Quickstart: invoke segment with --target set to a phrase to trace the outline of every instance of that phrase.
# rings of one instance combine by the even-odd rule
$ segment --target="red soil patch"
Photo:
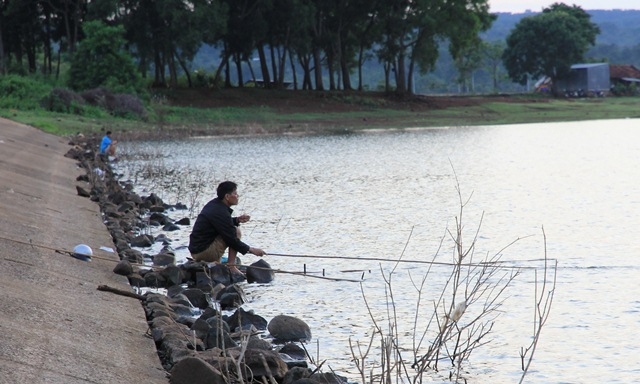
[[[199,89],[180,89],[167,91],[165,94],[170,104],[176,106],[204,108],[241,107],[268,107],[285,114],[292,113],[323,113],[361,111],[379,108],[417,111],[479,105],[488,102],[538,102],[543,100],[517,97],[506,95],[484,96],[436,96],[387,94],[380,92],[368,92],[277,90],[271,90],[256,88],[238,88],[221,90]]]

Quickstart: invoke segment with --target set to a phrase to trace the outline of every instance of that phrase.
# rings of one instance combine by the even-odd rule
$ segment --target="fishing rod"
[[[502,260],[472,263],[459,263],[433,261],[417,260],[393,259],[373,257],[334,256],[324,255],[287,254],[267,252],[267,256],[287,257],[298,258],[331,259],[366,261],[391,262],[398,263],[426,264],[431,265],[452,266],[475,267],[497,266],[500,268],[511,269],[532,268],[530,267],[500,265],[498,264],[515,263],[528,263],[545,261],[545,259],[534,259],[507,261]]]
[[[26,241],[8,238],[0,235],[0,240],[4,240],[39,248],[53,251],[60,254],[64,254],[76,258],[74,255],[76,252],[40,244],[36,244],[30,239]],[[333,278],[325,276],[317,276],[309,274],[305,272],[296,272],[277,269],[264,268],[253,266],[253,268],[269,270],[277,273],[290,274],[315,278],[334,281],[361,282],[362,280],[338,278]],[[94,258],[96,259],[114,262],[121,262],[119,260],[93,255],[88,255],[80,254],[84,257],[79,260],[90,261]],[[136,266],[147,267],[146,265],[134,263],[130,263]],[[152,267],[151,269],[157,270]]]
[[[52,247],[46,245],[33,243],[33,242],[30,238],[28,242],[21,240],[13,239],[2,236],[0,236],[0,240],[4,240],[39,248],[50,250],[60,254],[65,254],[72,257],[85,261],[89,261],[94,258],[96,259],[114,262],[118,263],[121,260],[94,255],[78,254],[84,258],[75,257],[76,252],[64,249]],[[132,263],[132,265],[143,266],[140,264]]]

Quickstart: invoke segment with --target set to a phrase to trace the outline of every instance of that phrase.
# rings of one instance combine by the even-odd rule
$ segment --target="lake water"
[[[474,261],[499,254],[508,265],[526,267],[506,290],[487,344],[473,352],[462,372],[469,383],[516,383],[521,375],[519,351],[530,343],[533,326],[536,268],[540,282],[541,262],[531,261],[545,257],[558,262],[557,283],[551,312],[542,334],[526,381],[537,383],[627,383],[640,381],[640,274],[638,229],[640,225],[640,120],[626,120],[393,131],[326,136],[284,136],[188,139],[180,142],[128,143],[124,151],[152,153],[157,157],[147,162],[177,170],[186,178],[200,180],[189,197],[174,186],[161,191],[158,181],[146,186],[170,203],[195,199],[194,190],[201,194],[194,205],[199,208],[214,195],[215,186],[226,178],[239,183],[240,202],[235,213],[249,213],[253,219],[243,226],[244,241],[274,254],[344,256],[362,260],[266,256],[266,260],[277,270],[308,273],[338,279],[364,280],[361,284],[280,273],[270,286],[244,285],[249,301],[245,306],[269,320],[280,313],[299,317],[309,324],[314,337],[307,349],[328,367],[355,381],[359,379],[349,348],[349,340],[367,343],[373,326],[361,291],[378,321],[386,316],[385,280],[395,263],[363,258],[421,260],[451,262],[453,245],[445,230],[455,230],[463,200],[464,245],[470,245],[477,231]],[[410,358],[417,294],[410,277],[419,283],[429,264],[403,263],[394,271],[392,285],[404,357]],[[433,266],[421,294],[418,328],[423,329],[452,267]],[[187,257],[188,229],[169,233],[179,257]],[[443,361],[440,373],[429,376],[434,381],[446,381],[450,367]],[[460,323],[481,311],[481,300],[470,305]],[[121,171],[141,167],[143,160],[119,163]],[[245,265],[258,259],[252,254],[242,258]],[[145,183],[138,179],[139,193],[144,194]],[[203,179],[211,189],[202,192]]]

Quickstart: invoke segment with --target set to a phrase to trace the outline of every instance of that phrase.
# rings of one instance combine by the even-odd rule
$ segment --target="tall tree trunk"
[[[315,47],[314,46],[313,51],[314,68],[315,84],[315,89],[319,91],[323,91],[324,89],[322,75],[322,69],[320,52],[319,48]]]
[[[405,58],[404,54],[399,54],[396,67],[396,92],[401,93],[405,93],[407,89],[406,84],[406,79]]]
[[[256,80],[254,71],[252,67],[251,59],[250,57],[247,61],[248,66],[251,76],[251,78],[255,86],[255,80]]]
[[[36,46],[36,41],[35,32],[30,25],[29,29],[25,48],[27,56],[28,67],[29,73],[35,73],[37,69]]]
[[[358,60],[358,91],[363,91],[363,82],[362,69],[364,58],[364,50],[362,44],[359,49]]]
[[[339,46],[339,58],[338,56],[340,67],[341,82],[343,90],[352,90],[352,86],[351,83],[349,70],[348,65],[348,59],[346,56],[346,50],[344,44],[345,39],[340,37]]]
[[[311,77],[311,70],[312,72],[311,63],[311,58],[308,54],[306,55],[298,55],[300,65],[303,71],[302,88],[304,90],[312,90]]]
[[[392,64],[388,61],[384,63],[384,68],[385,88],[385,92],[390,92],[390,74],[392,66]]]
[[[287,29],[284,40],[282,49],[282,53],[279,58],[279,71],[280,75],[279,82],[279,88],[283,88],[284,84],[285,70],[287,56],[288,52],[290,57],[289,40],[289,27]],[[293,68],[293,61],[292,66],[293,75],[295,78],[295,68]]]
[[[164,71],[164,67],[163,67],[158,49],[154,45],[154,86],[163,86],[165,85],[163,79],[162,74]]]
[[[238,53],[234,53],[231,55],[231,59],[235,67],[236,71],[236,76],[238,80],[238,87],[242,87],[243,85],[242,76],[241,72],[242,72],[241,66],[241,62]]]
[[[178,52],[174,52],[174,56],[177,61],[184,72],[188,82],[188,87],[191,88],[193,87],[191,76],[190,72],[184,60],[181,60],[177,53]]]
[[[55,77],[57,81],[58,80],[60,75],[61,59],[61,49],[62,48],[58,47],[57,56],[56,73]]]
[[[268,87],[271,81],[270,78],[266,56],[264,51],[264,47],[262,44],[258,44],[257,49],[258,52],[261,69],[263,79],[263,83],[265,87]]]
[[[224,43],[223,54],[223,56],[217,69],[215,73],[213,82],[216,84],[219,82],[220,76],[221,73],[228,61],[229,57],[226,43]],[[255,76],[254,79],[255,81]]]
[[[65,30],[68,46],[69,53],[73,53],[75,50],[75,42],[72,36],[72,32],[70,19],[69,12],[70,14],[69,5],[69,1],[65,0],[63,3],[64,8],[62,11],[63,21],[64,19]]]
[[[414,75],[415,61],[413,55],[412,56],[410,60],[408,72],[407,77],[407,89],[408,93],[413,94],[414,84]]]
[[[226,62],[225,69],[225,88],[232,88],[230,71],[231,71],[229,63],[229,59],[231,59],[231,57],[228,57]]]
[[[276,86],[279,82],[280,75],[278,71],[277,59],[275,58],[278,56],[275,51],[277,50],[275,49],[273,45],[269,44],[270,58],[273,77],[273,81],[269,84],[270,88],[276,87]]]
[[[329,90],[334,90],[336,89],[334,76],[335,72],[334,63],[334,58],[335,58],[333,50],[330,48],[326,54],[327,54],[327,67],[329,79]]]
[[[2,22],[2,17],[0,17],[0,74],[5,74],[7,73],[6,69],[7,71],[5,60],[5,56],[3,40],[2,27],[3,29]]]
[[[51,25],[50,14],[47,13],[45,16],[44,29],[44,34],[45,40],[43,43],[43,64],[42,73],[47,76],[52,74],[52,63],[51,32]]]
[[[289,56],[289,61],[291,66],[292,78],[293,89],[296,90],[298,89],[297,76],[296,72],[295,63],[293,59],[293,55],[290,49],[285,50],[288,52]]]
[[[351,90],[353,89],[351,83],[349,70],[348,65],[346,59],[345,59],[341,57],[340,63],[341,65],[341,73],[343,88],[345,90]]]
[[[176,65],[174,58],[172,54],[168,54],[170,55],[165,56],[167,60],[169,71],[170,78],[169,81],[171,87],[175,87],[178,86],[177,66]]]

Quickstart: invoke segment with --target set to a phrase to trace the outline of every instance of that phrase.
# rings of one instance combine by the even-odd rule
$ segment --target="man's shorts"
[[[217,236],[214,241],[210,244],[208,248],[201,252],[196,254],[192,254],[192,258],[196,261],[213,262],[219,262],[224,254],[225,250],[227,249],[227,245],[221,236]],[[236,229],[238,239],[242,238],[241,237],[241,232],[239,228]]]
[[[210,244],[208,248],[201,252],[196,254],[192,254],[192,258],[196,261],[213,262],[219,262],[221,259],[227,247],[225,242],[221,236],[217,236],[214,241]]]

